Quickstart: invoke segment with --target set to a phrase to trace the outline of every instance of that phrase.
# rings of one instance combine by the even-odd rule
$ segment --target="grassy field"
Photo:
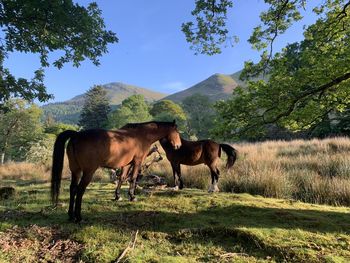
[[[248,193],[269,197],[293,199],[313,203],[350,206],[350,138],[332,138],[323,140],[317,140],[271,141],[252,144],[239,144],[233,145],[238,151],[238,158],[232,170],[225,172],[224,165],[225,153],[220,170],[221,174],[219,181],[219,186],[222,191],[238,193]],[[210,179],[209,169],[203,165],[192,167],[183,166],[183,177],[185,186],[208,190]],[[173,183],[171,167],[166,159],[151,168],[151,172],[162,176],[167,175],[168,183]]]
[[[0,186],[13,186],[17,194],[9,200],[0,200],[0,262],[115,262],[126,249],[131,247],[120,262],[350,262],[350,145],[350,140],[345,138],[323,140],[260,143],[235,145],[239,152],[239,158],[232,171],[222,170],[219,186],[223,192],[214,194],[206,193],[210,178],[208,169],[204,166],[184,167],[183,174],[186,190],[176,192],[169,189],[140,191],[137,202],[113,201],[114,185],[108,182],[108,177],[100,170],[85,194],[82,210],[85,221],[80,224],[69,223],[67,219],[69,180],[64,179],[60,205],[54,209],[49,203],[49,189],[50,167],[23,163],[11,163],[0,167]],[[153,166],[150,172],[167,178],[168,182],[172,183],[170,166],[166,160]],[[66,179],[70,177],[66,166],[64,173]],[[124,187],[124,195],[126,201],[126,191]]]
[[[85,196],[83,206],[83,215],[86,220],[83,224],[68,223],[66,212],[68,203],[68,181],[64,181],[60,207],[53,209],[49,203],[49,184],[26,181],[16,182],[7,179],[3,184],[16,186],[16,197],[11,200],[0,200],[0,262],[114,262],[135,238],[136,231],[138,231],[134,249],[130,250],[121,262],[350,262],[350,208],[307,204],[290,200],[264,198],[247,194],[218,193],[212,194],[196,189],[187,189],[183,191],[159,190],[143,192],[139,195],[139,201],[132,203],[125,201],[118,202],[112,201],[114,187],[111,183],[96,182],[91,184]]]

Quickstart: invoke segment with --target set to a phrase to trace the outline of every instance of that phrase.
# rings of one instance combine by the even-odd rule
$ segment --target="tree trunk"
[[[5,152],[2,152],[1,155],[1,165],[5,164],[4,163],[5,156]]]
[[[1,150],[1,162],[0,164],[3,165],[5,161],[5,153],[8,145],[8,141],[6,137],[5,140],[5,141],[3,146]]]

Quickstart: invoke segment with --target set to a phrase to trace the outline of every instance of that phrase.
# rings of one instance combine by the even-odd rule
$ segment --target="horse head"
[[[171,144],[174,149],[179,149],[181,146],[181,140],[180,135],[177,129],[177,126],[175,120],[172,123],[170,130],[166,138],[170,144]]]

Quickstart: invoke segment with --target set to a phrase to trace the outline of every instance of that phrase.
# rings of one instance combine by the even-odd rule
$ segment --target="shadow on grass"
[[[117,226],[119,224],[131,229],[142,228],[146,230],[167,232],[174,231],[184,228],[207,226],[213,227],[217,226],[222,227],[245,227],[268,228],[297,229],[303,229],[311,232],[330,233],[338,232],[350,234],[350,213],[346,213],[326,211],[268,207],[245,206],[241,204],[219,205],[213,205],[205,210],[198,208],[197,212],[193,213],[185,213],[161,211],[145,211],[132,203],[125,201],[117,204],[111,201],[115,190],[98,188],[91,191],[94,199],[84,198],[83,203],[83,217],[89,220],[89,224],[110,223]],[[3,208],[9,207],[5,212],[0,212],[0,220],[19,222],[23,221],[23,216],[32,219],[23,223],[34,224],[38,223],[44,219],[49,219],[52,223],[56,222],[52,215],[56,215],[60,222],[66,218],[64,211],[67,207],[54,210],[48,206],[44,206],[45,202],[39,198],[30,200],[27,194],[42,194],[47,191],[47,187],[40,183],[41,188],[33,190],[22,191],[17,200],[2,202],[0,204]],[[206,192],[197,190],[189,191],[173,191],[156,191],[150,194],[156,196],[169,198],[184,197],[204,197],[208,195]],[[41,210],[37,212],[30,212],[22,211],[20,206],[15,208],[19,199],[21,204],[25,201],[38,205],[42,204]],[[98,198],[98,202],[106,211],[91,212],[84,209],[89,208],[91,204],[95,204]],[[64,206],[69,205],[66,199]],[[18,185],[23,182],[17,182]],[[147,195],[144,201],[147,201]]]
[[[227,251],[232,252],[243,251],[254,257],[263,259],[268,256],[272,256],[281,261],[302,261],[304,255],[298,254],[294,251],[282,246],[278,246],[269,244],[245,228],[262,228],[301,229],[316,233],[335,233],[350,234],[350,214],[336,212],[292,209],[270,208],[262,208],[240,205],[233,205],[222,207],[214,207],[192,213],[181,213],[158,211],[133,210],[132,204],[126,203],[120,205],[120,211],[87,212],[83,210],[83,215],[86,221],[80,224],[68,223],[67,216],[63,209],[53,210],[49,207],[37,212],[26,212],[18,210],[10,210],[0,213],[0,221],[24,226],[34,224],[41,226],[59,226],[71,229],[72,233],[83,227],[96,226],[111,228],[128,232],[139,230],[143,239],[157,241],[159,234],[173,244],[178,245],[184,242],[188,243],[211,244],[222,247]]]
[[[288,250],[282,246],[272,246],[251,232],[248,228],[274,229],[278,228],[287,230],[300,229],[314,233],[333,233],[350,234],[350,214],[346,213],[326,211],[247,206],[240,204],[213,206],[205,210],[199,209],[195,212],[173,212],[153,210],[149,211],[143,210],[140,207],[126,201],[116,204],[106,197],[101,199],[101,197],[107,195],[113,196],[113,190],[95,189],[91,191],[99,201],[97,201],[99,205],[103,206],[104,211],[98,211],[88,210],[96,203],[95,199],[84,199],[83,206],[83,217],[86,221],[80,225],[68,222],[66,211],[67,207],[53,209],[49,206],[44,206],[36,212],[24,211],[21,206],[7,206],[13,208],[0,212],[0,221],[8,225],[26,226],[35,224],[39,226],[58,226],[73,233],[83,227],[98,226],[130,232],[139,230],[143,239],[157,241],[160,235],[176,246],[183,243],[211,244],[222,247],[229,252],[236,252],[243,251],[255,257],[263,259],[271,255],[282,261],[300,261],[304,260],[292,250]],[[159,191],[151,194],[161,197],[175,198],[181,196],[190,198],[208,195],[203,191],[186,192],[174,191]],[[22,193],[20,201],[29,198]],[[42,199],[28,201],[36,204]],[[6,202],[1,205],[6,208]]]

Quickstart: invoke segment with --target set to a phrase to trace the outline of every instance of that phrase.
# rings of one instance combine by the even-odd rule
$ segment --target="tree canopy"
[[[1,157],[0,164],[4,163],[5,159],[11,160],[23,160],[25,156],[26,151],[28,151],[31,143],[37,141],[41,136],[43,131],[40,119],[42,112],[35,104],[30,104],[23,100],[17,99],[11,99],[6,102],[6,111],[0,110],[0,151]]]
[[[187,118],[186,114],[183,109],[180,105],[170,100],[160,100],[152,105],[150,112],[153,117],[154,120],[159,121],[172,121],[175,119],[178,126],[178,128],[181,132],[185,132],[184,136],[188,134],[187,128]]]
[[[241,78],[249,82],[248,86],[237,88],[230,99],[225,102],[218,102],[215,107],[219,114],[216,133],[221,133],[225,138],[245,134],[253,135],[263,133],[266,125],[273,123],[291,130],[296,131],[311,129],[333,113],[342,112],[349,108],[350,100],[350,38],[350,1],[340,0],[327,0],[312,10],[318,17],[316,22],[305,29],[303,41],[288,44],[281,52],[273,53],[273,44],[276,38],[287,30],[294,22],[302,19],[300,8],[306,8],[310,1],[304,0],[284,0],[280,1],[270,0],[264,0],[270,6],[267,11],[262,12],[260,16],[262,24],[255,28],[249,40],[253,47],[261,52],[261,59],[257,64],[247,60]],[[196,0],[196,8],[204,11],[209,7],[213,18],[225,12],[222,9],[231,7],[232,1],[218,0],[210,0],[204,1]],[[189,41],[204,53],[211,54],[202,43],[209,44],[208,34],[196,34],[202,41]],[[262,76],[266,76],[260,80],[249,81],[253,77]],[[208,22],[212,21],[210,17],[201,16]],[[196,10],[197,19],[201,13]],[[204,5],[203,1],[212,5]],[[214,29],[212,33],[219,35]],[[221,49],[216,45],[218,53]]]
[[[0,42],[0,106],[11,97],[21,97],[27,100],[32,100],[36,98],[40,101],[45,101],[52,97],[46,90],[44,83],[44,68],[50,66],[49,57],[50,53],[60,50],[62,55],[52,62],[55,67],[60,68],[66,63],[71,62],[77,67],[86,59],[91,60],[95,65],[99,65],[99,59],[107,50],[108,43],[113,43],[119,41],[114,33],[105,29],[105,25],[101,16],[101,12],[96,3],[92,3],[84,7],[70,0],[61,1],[57,0],[44,1],[38,0],[12,0],[14,1],[0,0],[0,24],[2,29],[3,35]],[[4,60],[14,51],[35,53],[39,55],[41,64],[41,68],[35,70],[33,78],[29,80],[22,78],[17,78],[11,74],[10,69],[4,67]]]
[[[156,119],[161,115],[164,116],[164,114],[168,114],[169,116],[173,118],[171,121],[175,118],[179,121],[185,121],[186,119],[186,115],[184,111],[180,105],[170,100],[160,100],[152,105],[152,107],[150,110],[151,115]],[[164,119],[158,119],[161,121]]]
[[[123,126],[128,123],[139,122],[144,122],[149,121],[153,118],[149,112],[149,106],[145,100],[144,95],[133,95],[123,100],[120,107],[110,114],[109,123],[109,128],[119,128]]]
[[[188,118],[187,122],[189,130],[191,135],[195,135],[198,138],[205,139],[210,137],[209,130],[213,128],[214,111],[209,99],[207,96],[198,93],[187,97],[183,100],[182,104],[184,109],[187,114]]]

